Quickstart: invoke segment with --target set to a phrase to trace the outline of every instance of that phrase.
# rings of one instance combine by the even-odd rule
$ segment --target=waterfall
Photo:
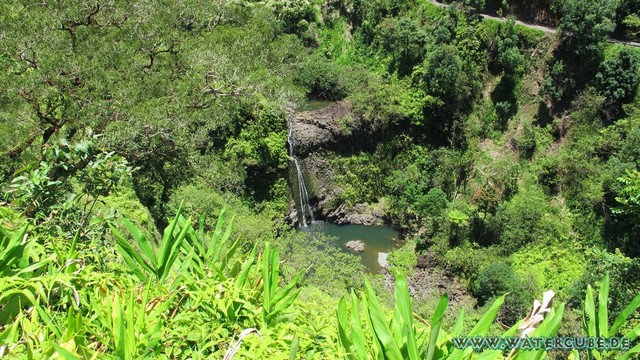
[[[296,213],[299,223],[304,227],[314,220],[313,213],[310,205],[308,192],[301,167],[297,158],[295,155],[294,147],[294,140],[292,132],[293,124],[293,115],[290,113],[288,120],[288,133],[287,137],[289,146],[289,160],[295,167],[298,192],[298,199],[299,203],[297,205]]]

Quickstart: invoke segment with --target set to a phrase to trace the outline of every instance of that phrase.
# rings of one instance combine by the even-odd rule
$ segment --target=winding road
[[[529,28],[545,32],[545,33],[554,34],[558,31],[554,28],[538,25],[526,23],[519,20],[515,20],[516,24]],[[611,38],[607,39],[610,43],[614,43],[632,46],[635,47],[640,47],[640,43],[631,41],[623,41]],[[486,14],[479,14],[485,19],[489,19],[498,21],[502,22],[507,21],[507,18],[501,17],[497,17]],[[442,7],[447,7],[452,4],[445,4],[438,2],[435,0],[428,0],[428,2],[437,6]]]

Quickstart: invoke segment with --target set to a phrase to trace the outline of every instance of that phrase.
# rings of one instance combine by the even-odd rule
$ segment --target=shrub
[[[501,248],[506,253],[510,253],[518,249],[524,245],[532,242],[544,235],[541,226],[544,217],[548,210],[548,205],[544,196],[541,192],[528,190],[517,194],[508,202],[501,205],[498,209],[495,216],[491,219],[490,226],[491,230],[498,234],[498,239]]]
[[[439,187],[434,187],[429,190],[424,199],[423,206],[424,204],[424,214],[434,217],[442,216],[449,203],[447,199],[446,195]]]
[[[477,296],[481,305],[501,295],[509,293],[506,297],[504,305],[500,312],[499,317],[503,323],[512,324],[525,316],[531,305],[533,298],[538,291],[538,287],[535,280],[529,276],[523,279],[508,265],[503,262],[494,262],[484,268],[479,274],[472,287],[475,296]]]
[[[307,30],[309,26],[309,23],[315,21],[315,15],[313,5],[307,0],[278,0],[269,2],[269,3],[277,17],[282,23],[284,32],[289,33],[300,34]]]
[[[519,39],[515,27],[515,20],[510,19],[506,22],[500,23],[495,39],[494,52],[495,65],[501,70],[510,75],[514,75],[523,72],[523,66],[526,60],[518,48]]]
[[[389,252],[388,260],[391,265],[391,271],[395,277],[409,277],[412,273],[417,264],[417,255],[415,251],[416,245],[415,241],[409,241],[399,249],[393,250],[390,254]]]
[[[296,77],[296,82],[307,90],[307,96],[313,98],[331,100],[339,100],[345,98],[349,92],[347,80],[348,76],[347,72],[341,67],[319,56],[310,57],[303,65]]]
[[[512,291],[517,288],[521,280],[520,278],[513,270],[510,266],[503,262],[494,262],[483,269],[479,274],[472,287],[474,295],[478,298],[480,304],[483,304],[494,297]]]
[[[640,76],[638,73],[638,58],[629,50],[623,49],[616,55],[608,59],[602,63],[596,77],[596,85],[601,95],[605,96],[610,107],[617,112],[623,103],[627,103],[633,100],[636,94],[638,85],[640,82]]]
[[[525,159],[531,159],[535,152],[537,145],[536,135],[534,130],[531,125],[525,125],[524,130],[522,136],[516,139],[516,146],[519,152],[520,158]]]

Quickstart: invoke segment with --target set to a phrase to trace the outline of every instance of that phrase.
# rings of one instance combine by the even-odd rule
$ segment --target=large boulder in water
[[[346,243],[346,247],[353,250],[359,252],[363,252],[365,249],[365,243],[359,240],[353,240]]]

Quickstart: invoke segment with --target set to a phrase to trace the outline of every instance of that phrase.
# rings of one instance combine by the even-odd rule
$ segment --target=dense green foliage
[[[452,332],[442,329],[443,316],[448,303],[448,297],[442,296],[428,326],[415,322],[412,303],[404,276],[397,276],[395,294],[395,312],[390,324],[371,284],[365,278],[365,290],[362,296],[362,318],[358,297],[352,292],[350,314],[344,297],[335,307],[310,308],[298,299],[301,289],[296,287],[301,278],[301,272],[288,282],[281,283],[279,250],[266,242],[262,251],[236,256],[239,242],[230,245],[231,224],[225,225],[223,210],[213,231],[206,231],[204,216],[196,229],[178,212],[164,231],[160,252],[156,254],[140,230],[126,219],[122,220],[139,247],[135,248],[113,227],[118,240],[118,252],[125,263],[114,262],[113,252],[102,250],[113,261],[100,261],[94,243],[81,244],[77,235],[70,241],[61,238],[50,257],[40,257],[51,243],[40,246],[28,231],[28,225],[15,229],[10,228],[24,221],[1,207],[3,221],[11,224],[0,228],[2,282],[0,286],[1,354],[22,358],[38,358],[60,356],[66,359],[95,358],[173,358],[232,357],[237,354],[243,358],[335,358],[364,359],[381,357],[391,359],[448,358],[467,358],[472,352],[454,347],[453,336],[461,336],[464,312],[460,313]],[[632,341],[638,337],[638,326],[630,330],[625,328],[627,318],[640,304],[639,294],[621,312],[612,326],[608,327],[607,303],[609,280],[607,275],[601,287],[596,320],[591,286],[587,288],[584,332],[590,336],[622,333]],[[503,295],[498,297],[470,331],[467,336],[487,335],[505,300]],[[532,334],[539,336],[551,336],[557,333],[564,308],[561,304],[556,311],[551,311]],[[517,329],[515,325],[502,336],[514,336]],[[523,351],[516,356],[526,358],[535,353]],[[326,316],[336,311],[337,323]],[[491,357],[500,356],[500,351],[495,349]],[[260,338],[247,338],[255,332]],[[626,356],[640,351],[634,348]],[[517,278],[505,274],[512,282]],[[154,279],[145,274],[156,274]]]
[[[453,349],[454,335],[513,335],[540,293],[551,288],[562,305],[554,306],[534,335],[624,335],[635,341],[638,336],[640,277],[640,50],[608,41],[610,36],[638,38],[640,7],[633,1],[459,1],[449,7],[407,0],[255,1],[83,2],[8,0],[0,6],[0,356],[84,358],[222,358],[239,337],[238,358],[473,358],[472,352]],[[333,246],[330,238],[296,232],[286,220],[293,206],[288,132],[293,110],[310,99],[336,101],[348,114],[337,119],[341,136],[311,151],[319,178],[308,173],[312,201],[325,212],[373,208],[405,236],[405,245],[389,254],[390,269],[383,276],[369,275],[357,256]],[[546,24],[557,25],[557,36],[516,24],[515,19],[487,20],[478,15],[486,10],[518,16],[543,12]],[[539,358],[555,354],[516,352],[510,358]],[[450,300],[453,310],[463,309],[457,320],[446,310]],[[478,356],[492,358],[508,355],[489,351]]]

